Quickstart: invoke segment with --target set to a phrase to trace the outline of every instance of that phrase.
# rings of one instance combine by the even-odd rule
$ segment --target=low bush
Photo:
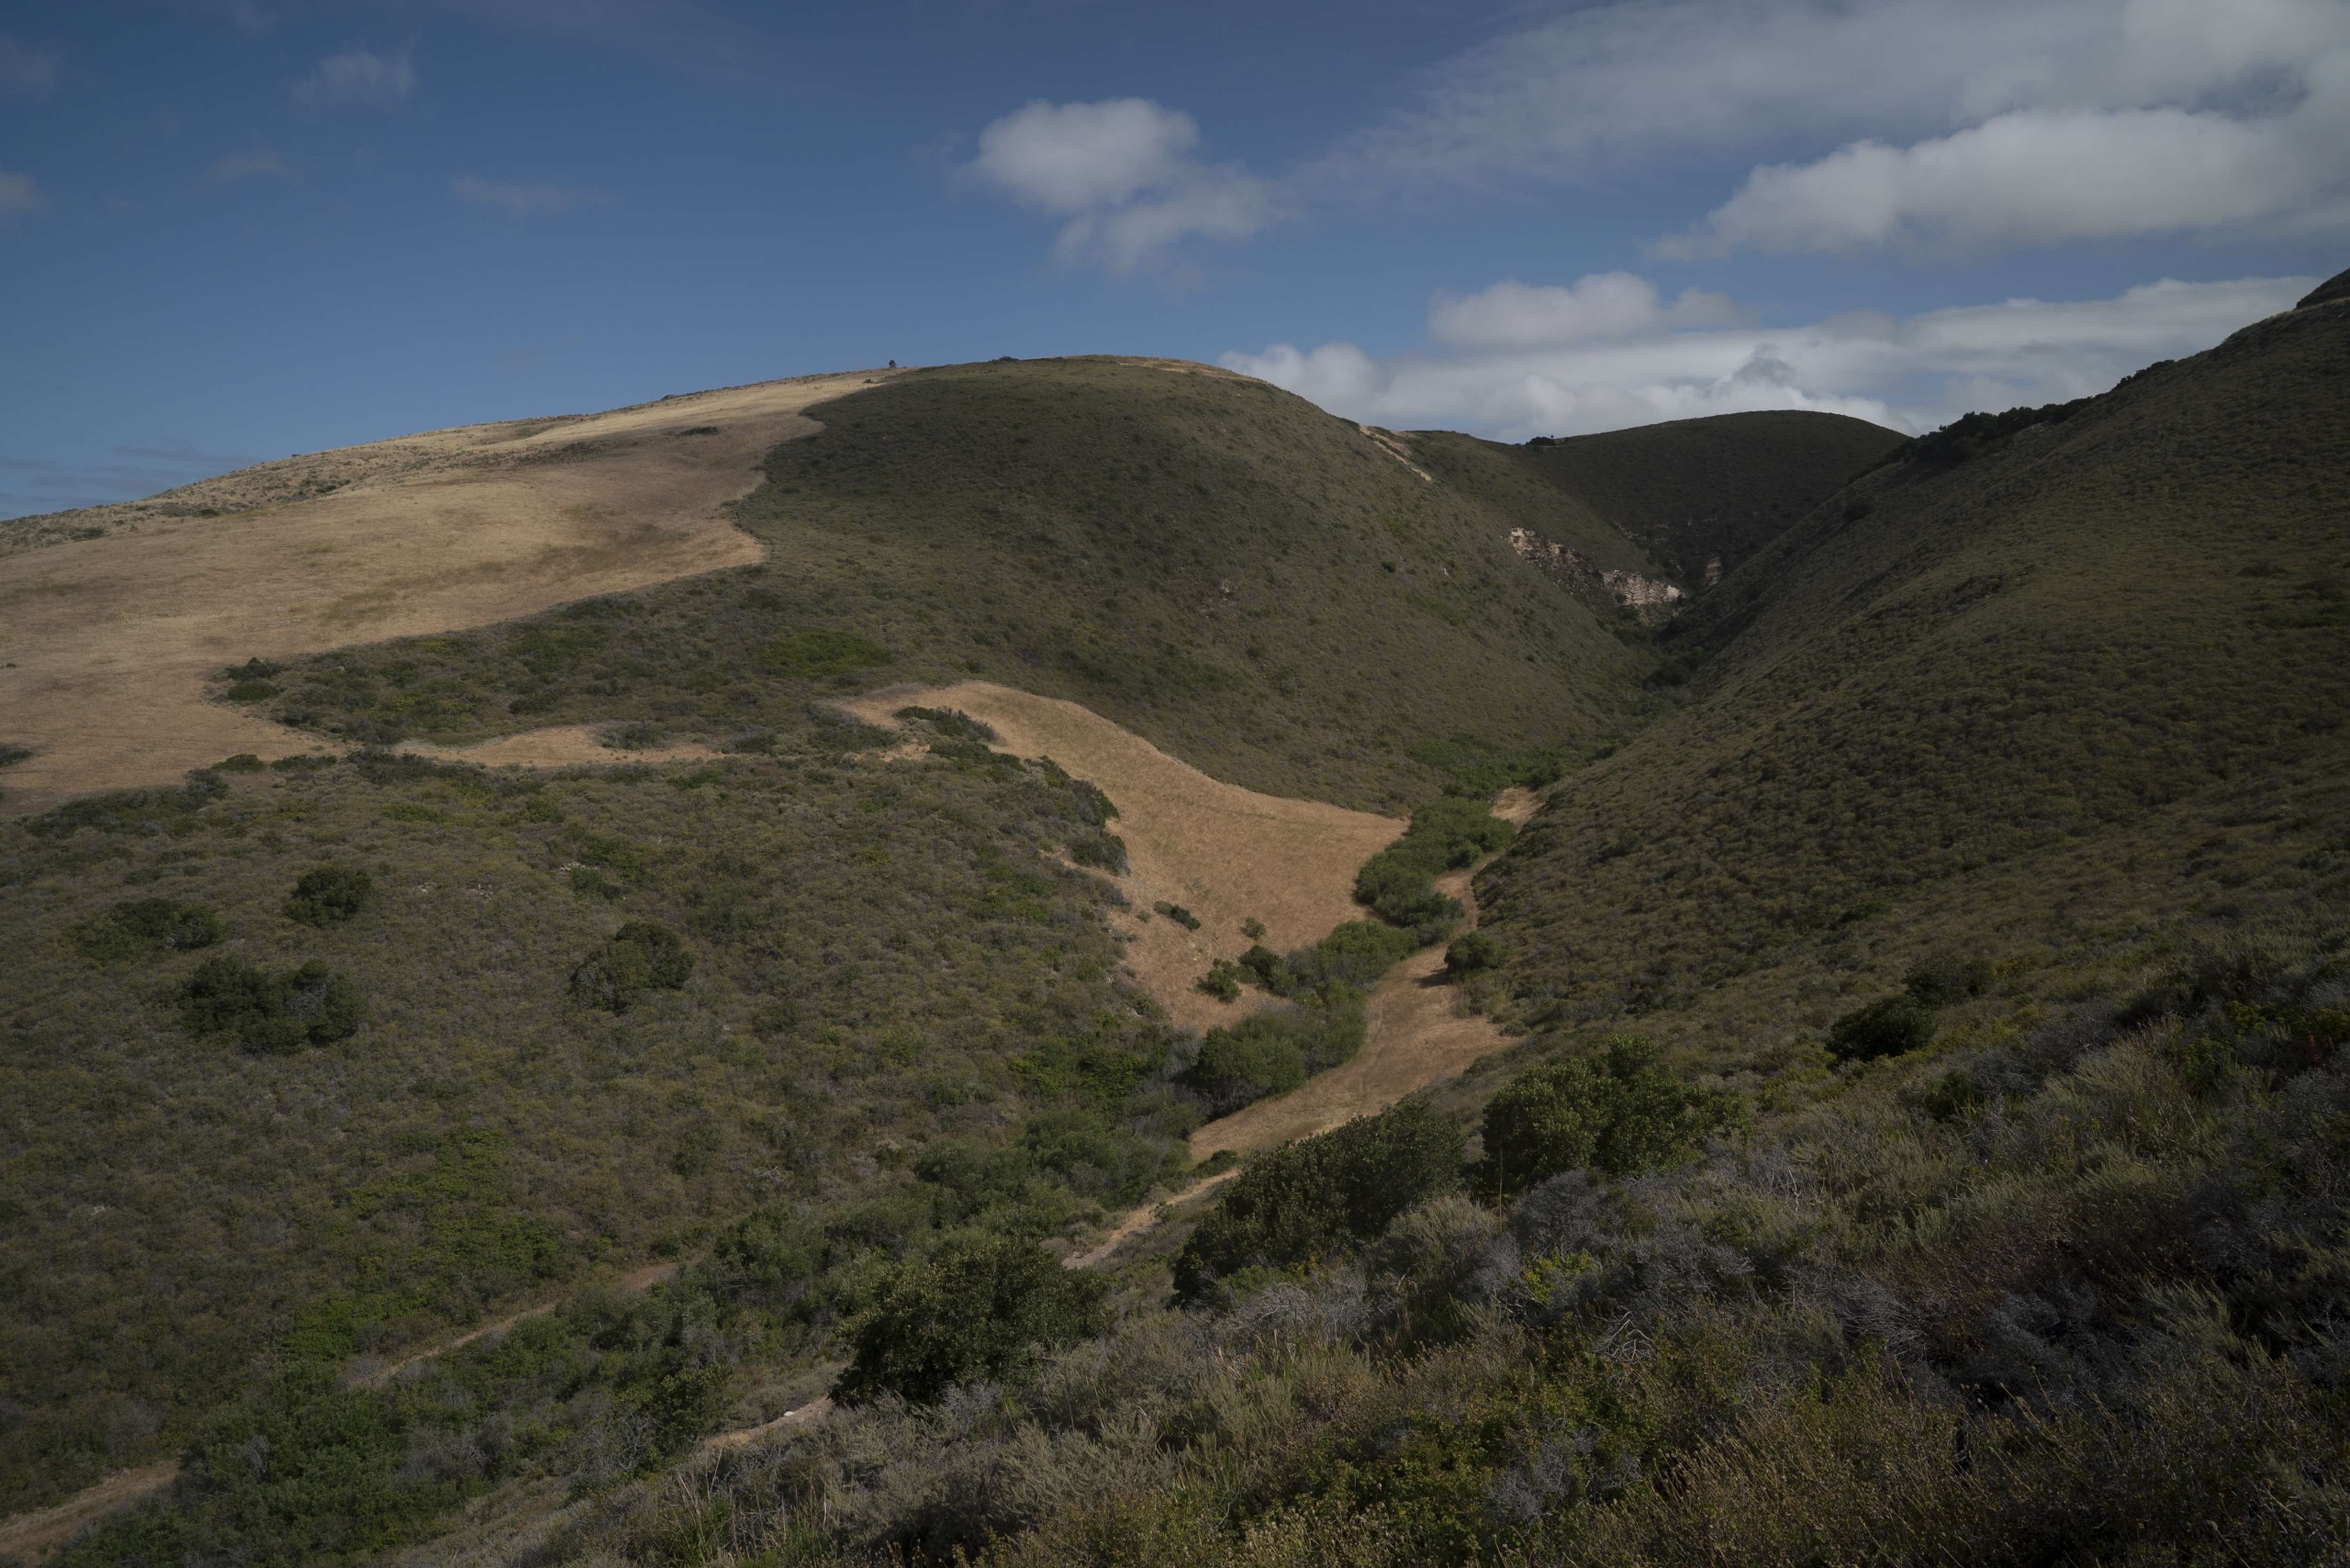
[[[1209,1116],[1222,1116],[1262,1098],[1295,1089],[1308,1076],[1351,1058],[1360,1049],[1367,1029],[1358,999],[1349,993],[1328,1006],[1277,1006],[1206,1033],[1196,1061],[1182,1074],[1180,1082],[1199,1095]]]
[[[626,1012],[651,990],[682,990],[692,971],[693,959],[675,932],[652,921],[631,921],[623,926],[573,969],[569,981],[570,994],[578,1004],[617,1013]]]
[[[1000,734],[993,727],[957,710],[909,706],[896,711],[894,716],[902,721],[922,721],[949,738],[991,745],[1001,742]]]
[[[1523,1074],[1487,1103],[1482,1122],[1484,1158],[1475,1178],[1481,1192],[1511,1194],[1567,1171],[1587,1168],[1619,1177],[1675,1162],[1694,1153],[1704,1138],[1736,1118],[1741,1105],[1734,1096],[1692,1089],[1656,1065],[1654,1047],[1644,1037],[1628,1035],[1612,1039],[1599,1055],[1549,1064]]]
[[[1153,904],[1156,912],[1191,930],[1199,930],[1202,922],[1185,907],[1162,900]]]
[[[1211,1297],[1219,1281],[1248,1267],[1288,1268],[1303,1264],[1348,1243],[1364,1241],[1378,1234],[1399,1213],[1458,1185],[1464,1138],[1461,1127],[1415,1100],[1261,1156],[1231,1180],[1221,1201],[1201,1220],[1175,1262],[1174,1282],[1178,1295],[1195,1302]]]
[[[30,759],[35,753],[32,748],[11,743],[0,743],[0,767],[12,766]]]
[[[1242,984],[1240,977],[1243,971],[1231,960],[1219,959],[1212,963],[1209,972],[1195,984],[1199,991],[1221,1002],[1230,1003],[1237,1002],[1241,994]]]
[[[291,1052],[306,1044],[325,1044],[353,1036],[366,1019],[365,1003],[350,981],[318,962],[307,962],[295,971],[273,975],[240,959],[223,955],[202,962],[179,992],[181,1020],[191,1033],[202,1038],[230,1036],[248,1051],[272,1054]]]
[[[1251,946],[1237,963],[1263,989],[1280,997],[1321,998],[1333,993],[1333,987],[1350,991],[1367,988],[1419,945],[1414,933],[1369,920],[1343,923],[1319,942],[1284,957],[1261,944]]]
[[[1864,1061],[1908,1053],[1922,1048],[1932,1039],[1937,1028],[1936,1010],[1908,992],[1886,996],[1840,1017],[1831,1025],[1827,1044],[1831,1054],[1840,1061]]]
[[[1935,956],[1914,964],[1903,976],[1903,984],[1909,996],[1923,1007],[1936,1008],[1983,994],[1995,978],[1995,966],[1987,959],[1977,957],[1962,959]]]
[[[1471,931],[1453,940],[1447,948],[1445,961],[1447,971],[1456,977],[1492,968],[1501,962],[1503,954],[1499,942],[1488,933]]]
[[[77,950],[95,962],[110,962],[160,950],[195,950],[215,944],[226,935],[226,927],[219,916],[206,907],[161,898],[120,901],[73,927],[70,934]]]
[[[287,919],[322,929],[347,923],[362,911],[371,892],[371,879],[367,872],[348,867],[320,866],[302,875],[282,911]]]
[[[1066,1268],[1056,1256],[1033,1241],[973,1234],[948,1239],[924,1260],[897,1269],[878,1290],[875,1303],[852,1332],[853,1359],[834,1390],[843,1403],[865,1402],[886,1393],[919,1403],[932,1402],[956,1384],[982,1378],[999,1381],[1016,1376],[1039,1354],[1092,1338],[1105,1328],[1107,1281],[1087,1272]]]
[[[1514,832],[1509,823],[1492,815],[1482,801],[1460,796],[1443,796],[1417,810],[1404,835],[1366,864],[1357,877],[1355,898],[1399,926],[1423,926],[1460,918],[1457,902],[1435,891],[1432,880],[1444,870],[1462,868],[1507,844]]]

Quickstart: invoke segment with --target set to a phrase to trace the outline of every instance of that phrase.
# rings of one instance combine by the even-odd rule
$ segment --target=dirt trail
[[[909,705],[958,710],[994,728],[1003,748],[1024,757],[1045,757],[1104,790],[1121,815],[1110,826],[1128,847],[1130,874],[1117,880],[1132,907],[1115,915],[1113,926],[1132,937],[1127,961],[1138,981],[1165,1004],[1179,1026],[1201,1028],[1234,1020],[1247,1005],[1222,1003],[1194,989],[1214,958],[1235,957],[1251,944],[1241,925],[1252,917],[1264,923],[1267,944],[1284,951],[1317,941],[1337,925],[1364,915],[1352,898],[1353,877],[1365,861],[1401,834],[1403,822],[1320,803],[1264,795],[1218,781],[1076,703],[1034,695],[988,682],[972,681],[944,688],[899,688],[843,704],[870,723],[895,725],[894,711]],[[1196,932],[1149,910],[1159,900],[1184,907],[1202,922]]]
[[[54,1506],[0,1521],[0,1562],[11,1560],[32,1565],[61,1549],[82,1527],[171,1484],[181,1471],[176,1458],[117,1472]],[[350,1380],[360,1386],[380,1386],[403,1369],[494,1334],[502,1334],[524,1320],[552,1311],[555,1303],[546,1303],[520,1312],[377,1368],[361,1364]],[[632,1291],[643,1291],[673,1276],[680,1265],[672,1262],[647,1266],[620,1277],[619,1285]]]
[[[774,382],[670,399],[606,414],[450,430],[269,463],[175,492],[169,505],[142,502],[73,514],[105,535],[0,554],[0,741],[36,750],[5,778],[9,811],[37,810],[77,793],[175,781],[182,772],[244,752],[269,758],[318,749],[315,738],[204,700],[204,680],[222,667],[255,657],[279,660],[352,644],[486,625],[571,600],[760,560],[762,548],[721,512],[760,483],[763,457],[779,441],[820,429],[802,410],[888,374],[863,372]],[[209,505],[224,515],[183,515]]]
[[[59,1550],[86,1524],[171,1483],[180,1469],[176,1460],[165,1460],[152,1465],[118,1472],[54,1506],[0,1521],[0,1556],[30,1564]]]
[[[1222,1150],[1244,1153],[1321,1133],[1385,1108],[1421,1087],[1454,1075],[1510,1043],[1487,1018],[1457,1012],[1459,991],[1443,979],[1443,949],[1431,947],[1415,954],[1380,981],[1367,1002],[1367,1042],[1355,1057],[1284,1096],[1258,1102],[1197,1129],[1189,1142],[1193,1160],[1203,1160]],[[1068,1261],[1072,1267],[1090,1267],[1108,1259],[1119,1243],[1156,1223],[1160,1204],[1130,1210],[1095,1248]],[[1439,878],[1436,887],[1465,906],[1464,930],[1475,929],[1477,912],[1471,883],[1481,864]],[[1528,821],[1540,802],[1531,791],[1512,788],[1496,799],[1492,810],[1515,826]],[[1227,1171],[1167,1200],[1167,1208],[1187,1200],[1232,1175]]]

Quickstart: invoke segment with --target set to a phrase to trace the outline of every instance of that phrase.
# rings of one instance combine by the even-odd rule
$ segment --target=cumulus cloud
[[[1675,325],[1665,311],[1643,326],[1575,338],[1465,341],[1440,336],[1452,302],[1440,300],[1431,312],[1430,335],[1444,349],[1380,360],[1343,341],[1304,351],[1289,344],[1222,357],[1224,366],[1279,384],[1342,416],[1394,428],[1458,428],[1516,441],[1536,434],[1576,434],[1688,417],[1758,410],[1801,409],[1846,413],[1913,432],[1933,428],[1970,410],[2061,400],[2098,391],[2154,359],[2201,350],[2245,324],[2290,306],[2314,280],[2289,277],[2210,284],[2157,282],[2102,301],[2057,302],[2021,299],[1897,317],[1869,313],[1794,327]]]
[[[34,50],[5,34],[0,34],[0,87],[35,95],[44,94],[56,83],[59,57],[56,54]]]
[[[1979,247],[2262,224],[2306,227],[2336,221],[2350,194],[2350,5],[2337,0],[1618,0],[1574,10],[1488,42],[1438,67],[1419,102],[1341,142],[1298,179],[1312,190],[1571,182],[1620,174],[1646,164],[1764,148],[1779,152],[1696,229],[1663,243],[1666,254],[1719,254],[1732,250],[1848,251],[1891,244]]]
[[[1529,348],[1652,332],[1668,327],[1725,324],[1737,318],[1736,306],[1725,296],[1688,289],[1668,306],[1653,282],[1631,274],[1617,272],[1587,275],[1570,286],[1532,286],[1511,278],[1464,297],[1440,296],[1430,311],[1428,334],[1435,341],[1454,347],[1478,348]]]
[[[494,181],[466,174],[451,180],[451,195],[462,203],[497,210],[515,219],[553,215],[577,207],[609,205],[609,194],[595,189],[556,184]]]
[[[1192,117],[1143,99],[1125,99],[1089,103],[1033,102],[985,127],[970,173],[1025,205],[1065,219],[1056,245],[1063,261],[1093,260],[1119,276],[1165,264],[1180,242],[1194,235],[1229,241],[1248,238],[1284,215],[1277,188],[1236,164],[1207,165],[1194,155],[1201,135]]]
[[[297,101],[312,107],[359,106],[382,106],[403,100],[413,92],[418,79],[408,52],[387,57],[364,50],[354,50],[326,58],[313,74],[296,85],[292,94]]]
[[[0,170],[0,223],[5,223],[23,214],[40,210],[46,203],[44,195],[36,182],[28,175]]]
[[[1958,132],[1900,148],[1864,140],[1811,163],[1758,167],[1737,194],[1694,232],[1662,242],[1659,251],[1669,255],[1720,254],[1744,248],[1781,252],[1850,252],[1890,244],[1966,248],[2199,230],[2284,219],[2307,212],[2350,180],[2350,47],[2317,55],[2301,63],[2302,99],[2290,112],[2253,118],[2177,108],[2024,109],[2004,113]]]

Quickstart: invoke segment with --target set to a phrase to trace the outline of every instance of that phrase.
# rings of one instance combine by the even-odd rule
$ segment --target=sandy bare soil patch
[[[1166,1004],[1178,1025],[1201,1028],[1240,1018],[1249,1003],[1223,1004],[1194,989],[1216,957],[1235,957],[1251,944],[1241,925],[1251,917],[1264,923],[1267,945],[1284,951],[1318,940],[1337,925],[1364,915],[1352,898],[1353,879],[1362,864],[1402,832],[1402,822],[1325,804],[1264,795],[1218,781],[1079,705],[978,680],[944,688],[897,690],[843,704],[870,723],[890,725],[895,710],[910,705],[958,710],[994,728],[1003,748],[1022,756],[1046,758],[1105,791],[1120,814],[1110,826],[1127,844],[1131,871],[1117,881],[1132,906],[1114,917],[1118,929],[1132,937],[1127,959],[1139,982]],[[1202,922],[1196,933],[1150,909],[1160,900],[1183,907]]]
[[[0,555],[0,740],[36,751],[0,781],[7,811],[36,810],[76,793],[170,782],[185,771],[243,752],[270,758],[317,748],[314,738],[203,700],[203,680],[224,665],[495,622],[572,600],[759,560],[762,549],[721,511],[757,485],[762,458],[778,441],[821,428],[801,411],[887,373],[847,373],[694,394],[598,415],[452,430],[264,465],[176,492],[169,510],[143,503],[77,514],[109,533]],[[222,515],[183,515],[201,502]]]
[[[1442,947],[1433,947],[1416,953],[1382,979],[1367,1001],[1367,1038],[1358,1054],[1284,1096],[1258,1102],[1198,1129],[1190,1141],[1191,1157],[1201,1161],[1223,1149],[1244,1152],[1314,1136],[1385,1108],[1421,1087],[1454,1075],[1510,1043],[1487,1018],[1459,1012],[1460,991],[1445,979]],[[1438,878],[1438,889],[1462,901],[1466,912],[1461,929],[1474,929],[1477,915],[1471,867]],[[1494,814],[1521,826],[1539,804],[1532,791],[1513,789],[1503,793],[1492,807]]]
[[[689,743],[638,749],[617,748],[604,743],[604,725],[580,724],[521,732],[470,746],[452,747],[419,742],[402,742],[398,751],[439,760],[486,766],[517,766],[543,768],[631,763],[709,760],[723,754],[709,746]]]

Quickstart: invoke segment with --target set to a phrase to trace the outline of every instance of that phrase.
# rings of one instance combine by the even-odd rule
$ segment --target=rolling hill
[[[1220,371],[1108,358],[941,368],[847,385],[773,444],[727,514],[762,558],[471,628],[220,668],[216,698],[296,726],[321,752],[49,806],[5,829],[11,1041],[6,1474],[17,1504],[172,1450],[180,1479],[67,1550],[70,1565],[248,1561],[1119,1563],[2313,1562],[2350,1548],[2350,1429],[2340,1410],[2343,1128],[2350,1124],[2350,744],[2337,673],[2350,651],[2350,299],[2309,303],[2078,405],[1975,418],[1918,441],[1817,415],[1737,416],[1528,448],[1363,429]],[[1109,794],[895,687],[969,680],[1013,715],[1029,692],[1161,781],[1208,774],[1225,809],[1464,871],[1510,836],[1476,798],[1531,782],[1544,803],[1474,880],[1478,926],[1414,984],[1492,1015],[1519,1044],[1375,1116],[1273,1150],[1076,1271],[1067,1251],[1187,1183],[1207,1061],[1334,1038],[1387,955],[1451,933],[1443,918],[1254,937],[1222,889],[1202,932],[1155,821],[1146,914]],[[499,774],[389,749],[582,722],[705,749],[691,760]],[[1123,950],[1142,930],[1222,968],[1252,1023],[1206,1038],[1174,1027]],[[1415,817],[1401,840],[1372,818],[1225,798],[1229,785]],[[426,1359],[406,1355],[530,1303],[552,1309]],[[680,1266],[643,1292],[619,1274],[655,1257]]]

